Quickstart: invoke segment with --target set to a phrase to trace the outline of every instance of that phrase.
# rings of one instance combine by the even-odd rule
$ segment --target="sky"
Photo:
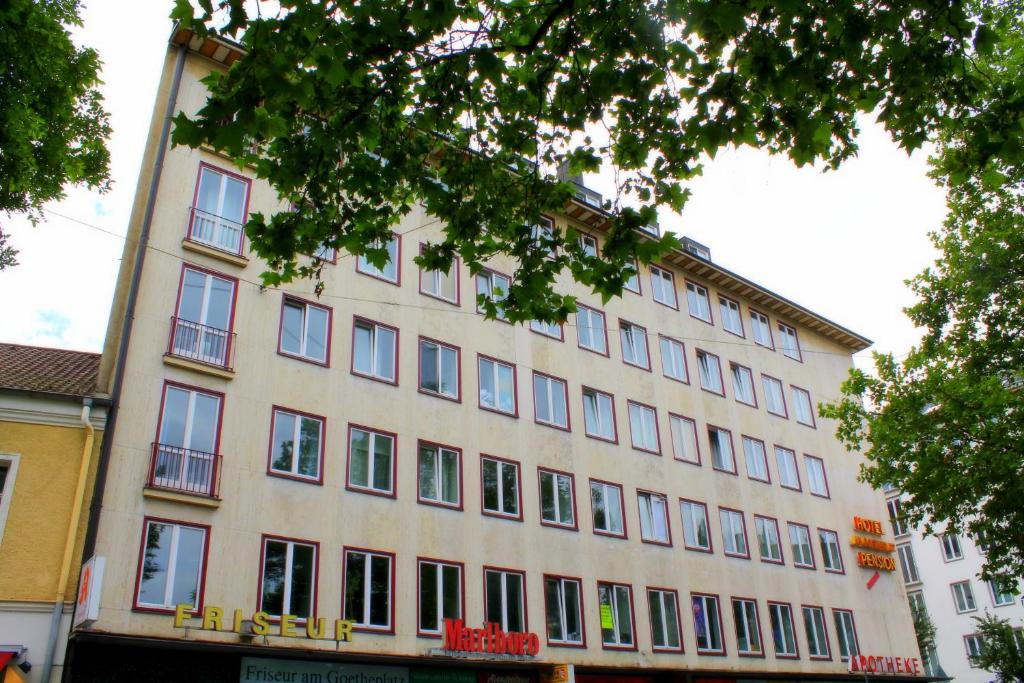
[[[863,119],[859,154],[836,172],[796,167],[790,160],[747,147],[722,153],[705,165],[704,175],[688,185],[694,194],[681,215],[661,214],[661,226],[707,245],[715,262],[875,341],[874,350],[903,354],[920,336],[901,310],[915,301],[904,281],[931,264],[936,255],[926,234],[940,226],[945,210],[943,193],[927,176],[927,154],[921,151],[907,156],[874,121]],[[19,252],[19,266],[0,272],[0,341],[95,351],[102,348],[114,287],[160,71],[170,33],[171,0],[134,2],[129,16],[121,0],[86,0],[82,14],[84,26],[72,32],[77,43],[97,49],[104,64],[102,89],[114,132],[110,141],[112,189],[105,194],[71,187],[65,200],[47,205],[44,222],[33,228],[23,217],[0,218]],[[607,176],[587,176],[587,185],[609,194],[613,182]],[[857,355],[857,366],[870,367],[869,351]]]

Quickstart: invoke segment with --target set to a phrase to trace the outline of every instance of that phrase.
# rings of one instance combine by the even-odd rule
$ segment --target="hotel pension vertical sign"
[[[850,538],[850,546],[859,549],[856,556],[857,564],[862,567],[886,571],[895,571],[896,567],[895,559],[891,555],[895,550],[895,545],[881,539],[884,534],[882,523],[876,520],[854,516],[853,521],[854,534]]]

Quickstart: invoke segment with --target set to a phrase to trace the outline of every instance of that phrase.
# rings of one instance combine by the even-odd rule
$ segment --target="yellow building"
[[[567,278],[559,285],[579,295],[580,312],[564,325],[514,326],[478,315],[475,297],[501,290],[514,264],[500,261],[473,278],[461,263],[449,273],[420,272],[413,262],[419,243],[439,239],[437,222],[415,207],[396,229],[389,265],[379,269],[354,256],[327,254],[322,297],[305,281],[266,291],[257,285],[264,264],[248,251],[241,227],[249,213],[286,210],[270,187],[212,153],[167,145],[171,115],[199,110],[206,98],[200,78],[237,58],[239,46],[175,33],[163,72],[121,272],[101,386],[111,386],[117,405],[101,471],[102,508],[85,554],[107,561],[97,616],[73,632],[69,668],[72,681],[438,681],[524,683],[542,678],[587,683],[661,683],[671,680],[845,680],[864,666],[908,679],[921,675],[910,615],[879,524],[885,510],[882,495],[855,481],[862,457],[846,453],[812,406],[831,396],[868,340],[716,264],[697,243],[642,271],[622,298],[604,304]],[[599,254],[607,218],[583,187],[551,227],[575,227]]]
[[[4,680],[51,681],[60,679],[78,575],[88,508],[103,429],[106,400],[94,394],[99,362],[99,354],[0,343],[0,668]]]

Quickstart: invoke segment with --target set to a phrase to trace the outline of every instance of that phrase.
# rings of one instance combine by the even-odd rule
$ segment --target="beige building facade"
[[[352,255],[323,253],[325,290],[317,297],[309,281],[266,290],[257,284],[264,264],[249,252],[240,227],[249,213],[285,210],[270,188],[211,152],[169,147],[163,134],[169,112],[197,112],[206,97],[200,78],[237,58],[237,47],[176,32],[166,61],[123,264],[101,379],[117,394],[117,414],[104,455],[101,506],[86,553],[106,560],[97,614],[73,632],[69,680],[363,680],[558,680],[647,682],[657,679],[847,679],[850,655],[911,678],[918,652],[899,576],[858,565],[858,551],[885,560],[892,553],[851,546],[855,518],[885,519],[884,498],[855,480],[861,457],[845,453],[812,406],[835,395],[852,356],[871,342],[717,265],[695,243],[653,268],[642,267],[632,290],[605,304],[567,278],[559,286],[578,293],[582,311],[562,326],[512,325],[476,313],[476,293],[500,292],[509,262],[473,277],[462,263],[450,273],[421,273],[413,260],[421,243],[440,238],[439,222],[415,208],[396,229],[392,263],[380,270]],[[580,198],[551,220],[557,230],[575,229],[600,252],[605,216],[581,187]]]

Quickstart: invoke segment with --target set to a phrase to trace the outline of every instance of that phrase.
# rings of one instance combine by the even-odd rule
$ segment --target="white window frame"
[[[588,437],[608,441],[613,443],[617,442],[617,431],[613,395],[584,386],[582,390],[584,409],[584,420],[585,432]],[[589,416],[592,412],[598,424],[592,425]],[[592,402],[593,410],[588,410],[588,400]]]
[[[852,610],[832,608],[833,616],[837,639],[839,647],[840,661],[847,661],[850,656],[856,656],[860,654],[855,622]]]
[[[805,525],[789,522],[787,524],[794,567],[815,569],[813,550],[809,528]],[[804,551],[806,546],[806,558]]]
[[[674,284],[674,276],[672,272],[668,270],[652,264],[649,267],[651,276],[652,294],[654,301],[678,311],[678,305],[676,292]]]
[[[529,324],[530,330],[536,333],[559,341],[563,341],[563,329],[561,323],[551,323],[538,320],[531,320]]]
[[[976,659],[981,655],[983,647],[983,642],[980,636],[976,634],[969,634],[963,636],[964,643],[968,661],[970,668],[977,668]]]
[[[805,469],[807,473],[808,487],[808,491],[813,495],[825,498],[830,498],[830,493],[827,476],[823,459],[809,454],[804,454]]]
[[[778,321],[777,325],[780,336],[780,347],[784,356],[802,363],[802,355],[797,332],[795,328]]]
[[[484,612],[486,621],[488,612],[487,598],[488,590],[488,575],[493,574],[500,576],[501,606],[500,604],[501,618],[497,625],[506,633],[516,631],[526,631],[527,627],[526,580],[525,572],[504,570],[495,568],[485,567],[484,572]],[[522,620],[521,628],[517,625],[509,624],[509,605],[507,599],[509,595],[508,576],[517,576],[519,588],[518,592],[519,610]]]
[[[702,605],[702,610],[705,616],[703,634],[699,632],[696,611],[693,611],[694,621],[694,630],[698,654],[725,654],[724,632],[721,619],[720,602],[718,595],[698,594],[691,594],[691,610],[695,607],[695,602],[699,600]],[[712,641],[711,637],[713,632],[711,619],[707,618],[713,613],[708,609],[709,603],[714,603],[714,621],[717,626],[717,634],[720,647],[716,648],[708,647],[700,647],[700,640],[702,635],[709,646]]]
[[[391,384],[397,384],[398,372],[398,345],[399,329],[364,318],[356,317],[353,323],[353,333],[352,370],[353,374]],[[390,354],[392,361],[392,374],[388,375],[383,372],[378,363],[382,342],[382,331],[390,332],[392,340]],[[357,368],[358,349],[361,343],[360,330],[369,333],[369,347],[370,368]],[[388,351],[385,345],[384,352]]]
[[[707,504],[697,501],[680,499],[680,514],[684,532],[683,539],[685,549],[711,553],[713,548]],[[699,540],[702,525],[704,535],[706,539],[706,545],[700,545]]]
[[[544,585],[546,628],[547,626],[547,640],[550,645],[575,646],[583,646],[585,642],[585,628],[583,623],[582,592],[582,582],[579,578],[545,575],[543,581]],[[562,637],[552,637],[549,620],[551,607],[556,607],[558,612],[558,619]],[[568,638],[568,616],[574,607],[576,622],[580,628],[579,638]],[[551,582],[557,586],[557,605],[552,606],[549,602],[548,587]],[[575,605],[570,605],[567,597],[566,584],[575,584],[576,590],[575,594],[576,598]]]
[[[142,533],[142,552],[144,557],[148,542],[150,525],[156,524],[172,528],[164,588],[163,603],[144,603],[141,598],[142,584],[142,565],[140,564],[134,595],[134,603],[137,607],[161,610],[174,610],[176,606],[173,596],[177,578],[178,566],[181,562],[178,552],[180,536],[182,528],[198,531],[202,533],[202,541],[198,567],[195,579],[195,604],[191,605],[191,610],[194,614],[200,609],[203,596],[209,536],[208,527],[151,517],[147,517],[144,521]]]
[[[743,512],[735,509],[719,507],[720,523],[723,541],[723,553],[728,556],[749,559],[749,549],[745,523],[745,516]]]
[[[803,605],[801,607],[808,647],[808,655],[810,659],[832,659],[823,607]]]
[[[674,652],[679,652],[683,651],[682,631],[679,617],[678,596],[675,590],[648,587],[646,588],[649,610],[649,616],[652,634],[651,639],[653,651]],[[671,629],[674,622],[676,643],[670,643]],[[660,619],[656,617],[654,607],[657,603]]]
[[[271,433],[272,445],[268,468],[273,473],[310,481],[321,481],[323,456],[324,452],[325,418],[274,406],[272,413]],[[305,474],[298,471],[299,465],[299,449],[301,445],[302,426],[304,421],[314,422],[318,424],[316,471],[313,475]],[[291,467],[287,470],[274,467],[277,442],[275,438],[279,416],[286,416],[294,419],[294,426],[292,432],[292,460]]]
[[[394,609],[394,557],[390,554],[359,548],[345,548],[343,560],[345,589],[343,593],[343,618],[350,620],[359,629],[389,632],[393,629],[392,616]],[[388,615],[386,623],[374,623],[370,621],[373,609],[372,604],[372,588],[375,581],[372,572],[373,558],[382,558],[387,560],[387,607],[385,611]],[[350,555],[363,555],[363,615],[348,614],[347,594],[349,559]]]
[[[537,423],[568,431],[570,428],[568,398],[568,386],[565,380],[538,372],[534,370],[533,374],[534,418]],[[565,422],[558,421],[556,407],[559,402],[559,385],[560,387],[560,401]],[[542,418],[541,411],[542,407],[546,408],[548,415]]]
[[[791,397],[794,407],[794,417],[797,423],[813,428],[816,428],[813,405],[809,391],[790,384],[791,390]]]
[[[839,573],[845,573],[841,549],[837,532],[829,529],[818,528],[819,546],[823,560],[823,568],[826,572]]]
[[[350,490],[392,497],[395,495],[395,481],[397,469],[396,463],[397,451],[396,445],[397,437],[392,434],[357,425],[349,425],[349,435],[347,473],[347,485]],[[369,435],[368,444],[366,469],[367,473],[367,481],[365,485],[354,482],[352,476],[354,468],[353,463],[354,452],[353,443],[357,431]],[[376,448],[378,438],[390,440],[390,455],[387,473],[390,486],[386,488],[377,488],[374,484],[376,471],[378,466]]]
[[[747,656],[764,656],[757,602],[751,599],[731,597],[736,632],[737,654]],[[752,639],[756,640],[756,647],[752,646]],[[744,642],[748,645],[744,648],[740,644]]]
[[[948,532],[940,536],[944,560],[949,562],[963,559],[963,554],[959,536],[955,533]]]
[[[591,518],[595,534],[624,538],[626,534],[624,503],[624,494],[621,485],[592,479],[590,483],[592,513]],[[599,490],[601,498],[601,511],[604,515],[607,528],[597,527],[596,516],[598,509],[595,505],[595,490]],[[611,509],[607,501],[611,499],[612,493],[617,501],[618,525],[620,529],[616,530],[611,522],[615,521],[612,512],[617,511]]]
[[[766,410],[769,414],[788,419],[788,412],[783,391],[783,387],[781,381],[768,375],[762,374],[762,388],[765,399]]]
[[[755,515],[755,532],[758,538],[759,558],[762,562],[784,564],[784,558],[778,521],[773,518]],[[769,554],[764,554],[766,549]]]
[[[478,359],[478,381],[479,389],[478,394],[480,406],[485,409],[507,415],[518,416],[518,411],[516,366],[496,359],[480,355]],[[502,403],[501,399],[499,367],[511,369],[512,387],[512,410],[506,410],[500,407]],[[489,363],[492,367],[490,371],[495,392],[492,404],[486,403],[484,399],[482,378],[484,374],[484,365]]]
[[[266,576],[267,548],[268,543],[281,543],[286,545],[285,560],[285,571],[283,579],[284,591],[282,598],[282,614],[296,614],[291,597],[292,577],[295,545],[313,548],[313,558],[311,572],[311,584],[309,613],[311,617],[316,614],[316,605],[319,559],[319,548],[317,544],[293,539],[268,536],[263,536],[262,541],[262,561],[259,603],[259,609],[264,612],[268,609],[263,605],[264,589],[263,584]],[[279,617],[282,615],[270,614],[274,617]]]
[[[987,581],[994,608],[1015,604],[1016,586],[1014,585],[1009,586],[1010,590],[1005,590],[1006,586],[999,585],[997,581],[993,580]],[[1015,578],[1011,583],[1016,584]]]
[[[700,465],[701,459],[696,421],[691,418],[681,415],[669,413],[669,420],[674,459],[683,462]],[[693,454],[688,458],[687,449]]]
[[[700,384],[702,389],[724,397],[725,393],[720,358],[716,355],[709,352],[697,349],[696,354]]]
[[[977,602],[974,595],[973,588],[969,580],[950,583],[950,588],[952,592],[954,605],[957,614],[962,614],[977,611]]]
[[[427,504],[458,509],[462,509],[462,455],[461,450],[432,442],[420,441],[417,448],[417,498],[419,502]],[[421,469],[425,451],[430,451],[434,461],[435,473],[434,497],[424,496],[424,487],[422,469]],[[444,473],[443,462],[447,453],[454,457],[457,499],[453,501],[444,500],[444,492],[447,488],[446,483],[447,478]]]
[[[632,268],[634,272],[631,276],[627,278],[623,284],[624,289],[637,294],[642,294],[642,290],[640,278],[640,269],[635,259],[632,263]]]
[[[557,247],[554,245],[545,245],[540,243],[542,239],[549,240],[553,240],[556,229],[553,220],[545,216],[541,216],[538,223],[530,225],[531,237],[531,248],[538,250],[544,250],[546,258],[553,258],[557,253]]]
[[[690,316],[709,324],[713,324],[713,318],[711,312],[709,292],[707,288],[690,281],[686,281],[687,301],[688,311]]]
[[[401,240],[399,235],[394,234],[385,247],[388,253],[388,261],[382,269],[375,266],[362,254],[357,256],[356,268],[358,272],[397,285],[400,281]],[[375,240],[370,246],[376,248],[380,246],[379,240]]]
[[[574,476],[568,473],[544,468],[538,468],[538,478],[541,525],[552,526],[575,530],[577,526]],[[546,489],[545,482],[546,477],[551,480],[551,490],[554,496],[551,502],[555,517],[554,520],[545,516]],[[563,510],[558,493],[562,482],[567,482],[569,494],[568,510]],[[566,511],[569,518],[568,522],[561,519]]]
[[[576,315],[577,334],[579,347],[608,357],[608,344],[605,314],[599,310],[578,304]]]
[[[420,269],[420,293],[427,296],[458,306],[460,302],[459,290],[460,280],[459,262],[457,258],[453,258],[451,266],[448,272],[437,270],[430,270]],[[451,282],[455,292],[451,298],[443,294],[443,286],[444,282]]]
[[[734,397],[736,401],[751,407],[757,408],[757,401],[756,394],[753,383],[753,375],[751,369],[747,367],[731,361],[730,366],[734,392]]]
[[[522,520],[522,500],[520,464],[512,461],[489,456],[481,456],[481,511],[486,515]],[[497,498],[497,509],[487,508],[486,497],[485,469],[488,463],[492,463],[496,466]],[[504,471],[507,466],[515,470],[515,490],[510,501],[506,501],[506,493],[504,489]],[[514,502],[515,509],[512,513],[508,511],[510,502]]]
[[[192,211],[186,236],[189,241],[207,245],[219,251],[242,256],[245,239],[244,225],[247,221],[252,186],[252,182],[249,178],[203,163],[200,167],[195,187],[195,197],[193,201]],[[207,173],[219,176],[216,213],[199,208],[198,203],[203,177]],[[240,209],[241,221],[237,222],[225,215],[224,207],[228,181],[234,181],[243,185],[245,189]],[[196,223],[200,221],[210,224],[208,231],[214,234],[210,237],[200,237],[196,235]],[[237,247],[233,244],[237,240]]]
[[[634,625],[632,590],[631,585],[598,581],[598,611],[600,615],[602,604],[602,587],[610,597],[609,605],[612,617],[613,625],[611,629],[614,638],[610,641],[605,634],[606,629],[601,627],[602,647],[608,649],[636,649],[636,637]],[[629,618],[629,642],[621,638],[620,627],[620,599],[624,590],[627,602]]]
[[[731,431],[712,425],[707,425],[710,458],[713,469],[732,474],[737,474],[736,462]]]
[[[497,319],[507,321],[503,306],[499,304],[507,298],[511,282],[509,277],[495,271],[486,269],[476,274],[475,280],[477,296],[483,295],[486,299],[490,300],[496,305]],[[485,312],[478,300],[475,310],[479,313]],[[496,297],[495,289],[500,289],[502,293],[501,297]],[[499,281],[503,281],[503,287],[497,286]]]
[[[768,602],[768,606],[774,647],[776,657],[785,658],[798,658],[798,649],[795,626],[791,605],[787,603]],[[782,643],[775,637],[776,633],[775,622],[779,623],[779,633],[782,637]],[[791,642],[786,642],[788,636]]]
[[[301,299],[286,296],[282,305],[280,336],[278,350],[281,354],[328,366],[331,349],[332,312],[330,308],[312,304]],[[308,339],[310,331],[310,308],[323,312],[325,316],[324,339],[324,357],[320,358],[310,354],[308,348]],[[301,316],[302,324],[301,329],[297,331],[299,338],[299,351],[286,350],[284,346],[286,317],[284,313],[289,306],[293,308],[301,308]]]
[[[438,341],[420,336],[418,346],[418,388],[420,392],[430,395],[457,401],[461,401],[461,348],[443,343]],[[437,361],[437,375],[436,379],[438,390],[436,391],[424,387],[424,370],[423,355],[426,347],[432,347],[436,349]],[[442,390],[444,385],[443,378],[447,367],[445,361],[446,352],[454,352],[455,393],[449,393]]]
[[[642,369],[650,370],[650,357],[647,339],[647,332],[645,328],[635,324],[620,320],[620,339],[623,362]]]
[[[719,295],[720,309],[723,329],[728,332],[741,338],[745,338],[745,332],[743,326],[741,308],[738,302],[722,295]]]
[[[638,489],[637,496],[640,522],[641,538],[642,542],[671,546],[671,533],[667,497],[662,494]]]
[[[916,564],[916,560],[910,543],[897,545],[897,552],[900,562],[901,570],[905,585],[915,584],[920,582],[920,578]]]
[[[0,467],[6,468],[6,475],[4,478],[3,485],[0,489],[0,547],[2,547],[3,537],[11,504],[21,456],[13,453],[0,453]]]
[[[779,478],[779,483],[781,487],[797,491],[802,491],[802,486],[795,451],[778,445],[773,446]]]
[[[662,360],[663,376],[689,385],[688,369],[686,361],[684,344],[678,340],[659,334],[659,346]]]
[[[774,351],[774,342],[769,317],[753,309],[749,309],[752,329],[752,337],[755,344]],[[766,340],[763,332],[768,336]]]
[[[464,602],[463,587],[464,583],[463,568],[461,563],[430,559],[418,558],[417,563],[418,590],[417,597],[417,634],[440,636],[444,630],[444,618],[464,618]],[[423,629],[423,593],[427,588],[426,583],[423,579],[423,568],[426,564],[436,567],[436,582],[434,587],[435,599],[437,610],[436,616],[437,629]],[[458,614],[451,617],[445,617],[444,612],[445,595],[444,590],[444,573],[445,569],[454,569],[457,573],[457,596]]]
[[[770,483],[770,472],[768,466],[765,443],[762,440],[744,435],[741,438],[748,478],[760,482]]]
[[[597,258],[599,255],[598,241],[594,236],[586,233],[579,233],[579,243],[581,248],[586,255]]]
[[[627,402],[632,448],[643,451],[660,454],[660,437],[656,409],[652,406],[629,400]]]

